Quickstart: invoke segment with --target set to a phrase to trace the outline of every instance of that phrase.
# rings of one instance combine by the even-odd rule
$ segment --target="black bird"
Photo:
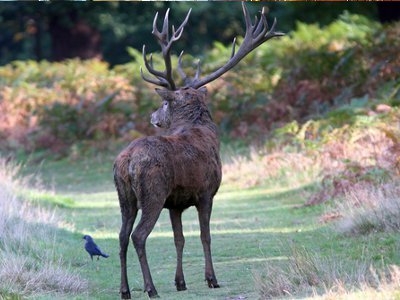
[[[100,255],[101,256],[107,258],[109,257],[109,255],[102,252],[99,248],[94,242],[91,236],[87,235],[86,235],[82,238],[86,240],[85,247],[86,251],[88,252],[91,257],[92,261],[93,260],[93,256],[97,256],[97,258],[98,260]]]

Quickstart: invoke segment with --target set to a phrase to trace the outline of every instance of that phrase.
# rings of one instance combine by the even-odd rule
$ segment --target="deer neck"
[[[186,109],[178,112],[174,114],[171,124],[171,127],[168,129],[167,134],[179,134],[186,131],[190,130],[194,128],[198,128],[202,127],[208,131],[213,135],[218,136],[217,131],[217,127],[213,121],[210,113],[207,107],[200,107],[202,108],[190,109]]]

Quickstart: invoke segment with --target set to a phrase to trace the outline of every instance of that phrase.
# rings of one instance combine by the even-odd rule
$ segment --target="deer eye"
[[[166,101],[165,100],[163,104],[164,106],[164,107],[168,105],[168,102]]]

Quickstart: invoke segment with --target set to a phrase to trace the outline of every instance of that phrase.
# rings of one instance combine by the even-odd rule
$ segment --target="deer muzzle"
[[[153,112],[151,115],[151,124],[155,127],[161,127],[161,124],[159,119],[158,116],[157,112]]]

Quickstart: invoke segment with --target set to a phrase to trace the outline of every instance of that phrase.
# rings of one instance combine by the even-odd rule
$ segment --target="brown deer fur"
[[[177,255],[177,265],[175,279],[177,290],[185,290],[186,286],[182,268],[182,254],[185,241],[182,230],[181,214],[187,207],[194,206],[198,209],[201,239],[205,258],[205,278],[210,288],[219,287],[214,272],[210,247],[211,240],[209,226],[213,200],[221,182],[221,165],[219,153],[219,141],[217,130],[206,104],[206,90],[203,86],[219,77],[232,68],[251,51],[271,38],[282,36],[284,34],[275,31],[276,19],[269,29],[266,18],[266,9],[262,9],[260,19],[255,18],[253,25],[245,4],[242,3],[246,26],[246,33],[239,49],[235,52],[236,39],[233,43],[231,57],[225,65],[201,79],[199,62],[194,78],[188,78],[182,68],[181,64],[182,54],[179,56],[177,70],[184,83],[184,87],[178,88],[174,81],[170,54],[172,44],[180,38],[190,15],[190,9],[182,24],[169,35],[168,11],[167,9],[161,33],[157,28],[157,13],[154,20],[152,33],[157,39],[161,47],[165,65],[165,71],[154,70],[152,56],[147,60],[145,45],[143,49],[143,57],[146,68],[154,78],[146,77],[141,69],[141,75],[144,80],[165,88],[156,90],[163,100],[163,104],[151,117],[151,123],[156,126],[166,128],[167,132],[162,136],[152,136],[138,139],[132,142],[117,158],[114,165],[114,179],[120,203],[122,222],[119,239],[120,243],[121,280],[120,292],[122,298],[127,299],[131,297],[128,283],[126,263],[127,249],[138,209],[142,209],[142,216],[131,237],[139,259],[143,275],[145,290],[151,298],[158,295],[152,280],[145,251],[146,239],[152,230],[163,208],[169,209]]]
[[[221,180],[221,164],[219,154],[219,141],[216,126],[213,122],[206,104],[206,91],[189,88],[176,91],[158,90],[164,101],[162,107],[152,115],[152,120],[159,126],[170,124],[166,135],[145,137],[133,141],[117,158],[114,165],[114,178],[119,198],[122,216],[122,226],[120,236],[121,243],[122,277],[121,294],[123,298],[130,298],[126,272],[126,253],[132,228],[138,209],[142,208],[142,218],[132,234],[132,239],[140,260],[145,284],[145,290],[151,296],[157,295],[150,273],[145,254],[145,245],[146,239],[152,230],[163,208],[169,208],[174,232],[174,236],[178,259],[175,281],[178,290],[186,289],[182,268],[182,255],[184,240],[182,232],[181,215],[184,209],[194,205],[198,209],[202,243],[204,248],[206,263],[206,279],[210,287],[218,287],[211,260],[209,223],[213,198],[219,188]]]

